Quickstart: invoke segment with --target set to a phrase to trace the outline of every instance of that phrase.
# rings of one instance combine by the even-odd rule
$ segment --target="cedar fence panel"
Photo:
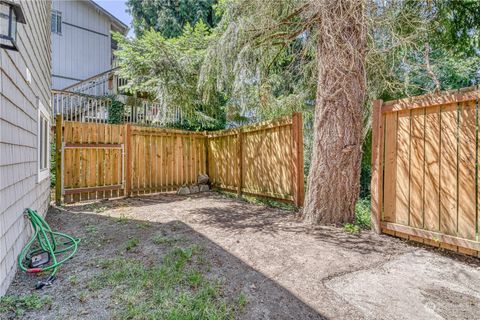
[[[177,190],[180,186],[195,184],[199,174],[208,173],[213,187],[235,191],[239,195],[243,193],[291,202],[299,206],[303,204],[304,193],[303,170],[303,140],[301,115],[297,113],[292,116],[251,126],[228,130],[207,133],[137,126],[131,124],[121,125],[64,121],[62,116],[58,115],[56,120],[57,142],[57,171],[61,183],[57,183],[56,200],[60,204],[62,195],[65,203],[106,198],[147,194]]]
[[[247,126],[237,129],[227,130],[209,133],[208,138],[208,164],[211,181],[215,187],[236,192],[258,196],[267,197],[294,203],[298,206],[303,205],[304,192],[303,159],[303,138],[301,114],[296,113],[291,117],[287,117],[251,126]]]
[[[478,104],[480,93],[479,89],[465,89],[460,91],[428,95],[387,102],[378,101],[374,102],[372,162],[372,222],[375,230],[400,237],[480,257],[479,227],[478,168]]]

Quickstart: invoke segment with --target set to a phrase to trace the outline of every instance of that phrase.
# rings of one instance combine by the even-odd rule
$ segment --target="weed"
[[[140,229],[147,229],[151,227],[151,224],[148,222],[144,222],[137,224],[137,227]]]
[[[0,319],[3,314],[13,313],[17,317],[22,317],[27,311],[38,310],[46,306],[51,306],[53,301],[50,296],[46,296],[42,297],[36,294],[27,294],[29,295],[17,296],[5,296],[0,298]]]
[[[355,224],[359,226],[362,229],[370,229],[371,227],[371,202],[369,198],[364,198],[359,200],[356,204],[355,209]]]
[[[237,299],[237,305],[239,310],[242,311],[244,309],[248,302],[248,300],[244,292],[241,292],[238,298]]]
[[[88,299],[88,293],[86,291],[82,291],[79,296],[79,300],[81,303],[85,303]]]
[[[136,238],[132,238],[127,241],[125,245],[125,249],[126,251],[130,251],[136,247],[138,246],[139,242],[140,241]]]
[[[170,250],[163,258],[161,264],[145,264],[140,260],[123,258],[107,259],[99,262],[104,268],[101,274],[94,277],[101,287],[112,289],[112,298],[116,305],[120,306],[113,318],[134,319],[233,319],[240,306],[246,305],[246,297],[239,296],[234,303],[224,300],[221,284],[205,277],[201,269],[197,266],[196,261],[203,251],[201,247],[195,245],[183,248],[177,247]]]
[[[157,245],[166,244],[171,245],[176,242],[179,241],[183,240],[183,238],[181,237],[170,237],[160,234],[158,235],[157,235],[152,238],[152,242]]]
[[[86,232],[91,234],[95,234],[99,231],[98,230],[97,226],[93,225],[89,225],[87,226],[86,227]]]
[[[116,222],[123,225],[128,223],[128,219],[129,221],[128,217],[126,217],[123,213],[121,216],[116,219]]]
[[[348,223],[344,225],[344,230],[347,232],[352,233],[356,233],[360,232],[360,227],[357,225],[350,223]]]
[[[69,281],[72,286],[73,286],[77,285],[78,281],[78,279],[77,275],[72,275],[74,276],[69,277]]]

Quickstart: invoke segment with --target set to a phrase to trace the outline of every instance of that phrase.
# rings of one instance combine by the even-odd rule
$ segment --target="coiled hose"
[[[50,276],[44,281],[40,281],[36,287],[38,289],[51,284],[54,280],[59,266],[74,256],[77,251],[80,240],[64,233],[56,232],[52,231],[47,222],[34,210],[27,208],[24,213],[30,221],[34,232],[31,238],[22,250],[18,257],[18,265],[21,270],[28,273],[35,273],[51,271]],[[32,257],[43,252],[49,252],[51,263],[46,266],[31,268],[25,266],[24,263],[30,263]],[[32,245],[37,239],[38,245],[31,249]],[[61,254],[62,256],[60,260],[56,257]],[[59,241],[60,239],[64,239],[64,241]]]

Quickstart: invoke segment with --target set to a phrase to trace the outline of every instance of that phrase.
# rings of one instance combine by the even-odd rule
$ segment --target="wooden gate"
[[[374,103],[372,162],[372,222],[377,231],[473,255],[479,255],[480,247],[478,230],[479,224],[478,156],[479,152],[478,133],[478,104],[480,90],[469,90],[428,95],[384,103],[380,100]]]
[[[59,146],[61,169],[60,181],[62,194],[66,203],[88,200],[119,197],[125,195],[125,139],[124,126],[118,125],[108,125],[91,123],[67,122],[63,125],[63,140]]]

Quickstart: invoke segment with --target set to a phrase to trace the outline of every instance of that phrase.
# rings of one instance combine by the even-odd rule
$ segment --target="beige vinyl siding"
[[[0,296],[5,293],[17,269],[16,260],[21,249],[30,235],[30,226],[23,216],[23,210],[28,207],[38,210],[43,216],[47,211],[49,197],[49,178],[37,183],[38,151],[37,140],[38,122],[38,98],[50,112],[51,67],[50,14],[52,2],[43,0],[32,1],[24,0],[20,2],[27,21],[26,25],[18,24],[18,34],[17,38],[18,52],[0,49]],[[31,75],[31,84],[27,80],[27,67]]]

